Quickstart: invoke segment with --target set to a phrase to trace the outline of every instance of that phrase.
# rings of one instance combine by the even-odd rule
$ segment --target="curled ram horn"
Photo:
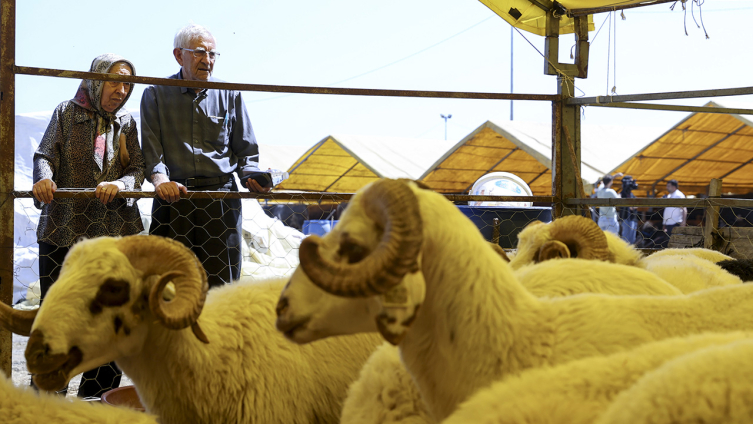
[[[603,232],[593,220],[585,217],[572,215],[560,218],[551,223],[550,236],[551,240],[540,248],[536,262],[561,257],[566,257],[597,260],[609,260],[610,254],[607,239]]]
[[[31,328],[38,311],[38,309],[25,311],[15,309],[1,301],[0,304],[0,327],[19,335],[29,336],[31,332]]]
[[[176,330],[191,327],[197,338],[208,344],[208,340],[198,325],[198,318],[203,308],[208,288],[206,273],[194,253],[180,243],[166,238],[155,236],[129,236],[119,240],[118,247],[129,259],[132,265],[144,273],[144,277],[153,276],[160,277],[151,289],[149,303],[151,311],[165,327]],[[166,285],[172,281],[175,288],[174,299],[168,300],[162,295]]]
[[[400,282],[407,272],[414,272],[418,270],[417,259],[422,245],[423,235],[423,227],[417,200],[412,190],[404,181],[382,179],[374,183],[366,190],[359,194],[357,200],[365,205],[366,214],[383,230],[382,240],[363,260],[352,263],[335,262],[321,255],[319,249],[322,239],[316,236],[308,236],[300,245],[299,254],[301,267],[312,282],[327,292],[337,295],[355,297],[362,297],[383,293]]]

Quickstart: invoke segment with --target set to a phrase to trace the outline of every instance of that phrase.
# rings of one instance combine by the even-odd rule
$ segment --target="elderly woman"
[[[140,188],[144,178],[144,159],[139,145],[136,122],[123,107],[131,93],[131,84],[125,83],[83,80],[73,99],[63,102],[56,108],[43,138],[34,156],[34,181],[33,192],[36,207],[42,210],[37,231],[39,250],[39,271],[42,299],[57,278],[64,258],[70,247],[81,237],[116,236],[137,234],[143,230],[141,217],[133,199],[116,198],[116,194],[123,190],[132,191]],[[83,397],[99,395],[106,390],[119,384],[120,373],[113,363],[84,374],[78,394]],[[135,75],[135,69],[132,63],[115,54],[104,54],[94,59],[89,72]],[[96,199],[53,199],[53,195],[58,188],[95,188]]]

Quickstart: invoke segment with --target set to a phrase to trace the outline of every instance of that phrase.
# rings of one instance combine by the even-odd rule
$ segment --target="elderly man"
[[[231,282],[240,276],[241,260],[241,199],[181,199],[181,193],[186,194],[190,191],[238,191],[233,172],[243,176],[258,171],[258,148],[249,117],[239,91],[163,86],[150,86],[144,92],[141,103],[142,146],[146,163],[146,175],[150,177],[157,195],[153,203],[150,233],[175,239],[193,250],[201,261],[208,274],[210,288]],[[207,28],[190,23],[175,35],[173,54],[181,69],[169,78],[191,81],[221,81],[212,77],[214,64],[219,56],[214,38]],[[271,187],[263,187],[253,179],[247,179],[247,188],[254,192],[268,192]]]

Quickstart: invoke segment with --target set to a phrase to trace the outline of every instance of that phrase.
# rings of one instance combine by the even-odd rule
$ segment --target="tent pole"
[[[557,92],[558,100],[552,102],[552,191],[556,201],[553,207],[553,217],[576,214],[581,214],[583,206],[570,206],[566,204],[568,199],[577,198],[580,190],[577,183],[581,162],[581,111],[579,105],[571,105],[568,101],[574,97],[574,77],[585,78],[587,74],[588,56],[588,46],[587,19],[577,17],[575,21],[577,46],[575,64],[560,64],[558,58],[559,18],[550,13],[547,16],[545,74],[557,74]]]
[[[3,153],[0,157],[0,301],[7,304],[12,304],[14,279],[13,270],[13,258],[14,246],[13,242],[14,224],[14,195],[15,123],[15,76],[14,69],[15,59],[16,5],[15,0],[0,0],[0,149]],[[7,377],[11,378],[12,366],[12,334],[8,331],[0,330],[0,367]]]

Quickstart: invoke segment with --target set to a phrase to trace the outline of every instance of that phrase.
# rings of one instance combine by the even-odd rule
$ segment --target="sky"
[[[16,64],[22,66],[87,71],[93,58],[108,51],[132,60],[139,76],[167,77],[180,69],[171,53],[176,31],[190,22],[206,25],[214,34],[220,54],[213,76],[229,82],[278,85],[444,91],[556,94],[556,77],[543,74],[543,37],[517,30],[476,0],[384,0],[377,2],[342,0],[301,1],[241,0],[193,1],[17,0]],[[576,96],[608,95],[614,86],[616,94],[629,94],[745,87],[752,86],[753,53],[744,49],[752,44],[753,36],[747,29],[753,18],[753,2],[744,0],[713,0],[683,12],[679,3],[671,11],[669,3],[627,10],[623,21],[618,13],[594,15],[596,30],[589,33],[591,44],[588,79],[576,79]],[[511,118],[510,100],[433,99],[243,92],[259,144],[311,146],[331,134],[349,134],[438,139],[446,138],[460,140],[488,120],[503,122]],[[49,111],[74,95],[80,80],[20,75],[16,77],[16,114]],[[582,116],[584,125],[632,125],[670,128],[688,113],[585,107]],[[513,120],[551,122],[550,102],[516,101],[512,106]],[[560,62],[567,62],[574,39],[573,35],[560,36]],[[753,108],[753,96],[714,98],[719,101]],[[137,85],[125,108],[137,112],[144,85]],[[712,99],[687,99],[662,102],[667,104],[702,105]],[[693,21],[702,21],[709,38]]]

